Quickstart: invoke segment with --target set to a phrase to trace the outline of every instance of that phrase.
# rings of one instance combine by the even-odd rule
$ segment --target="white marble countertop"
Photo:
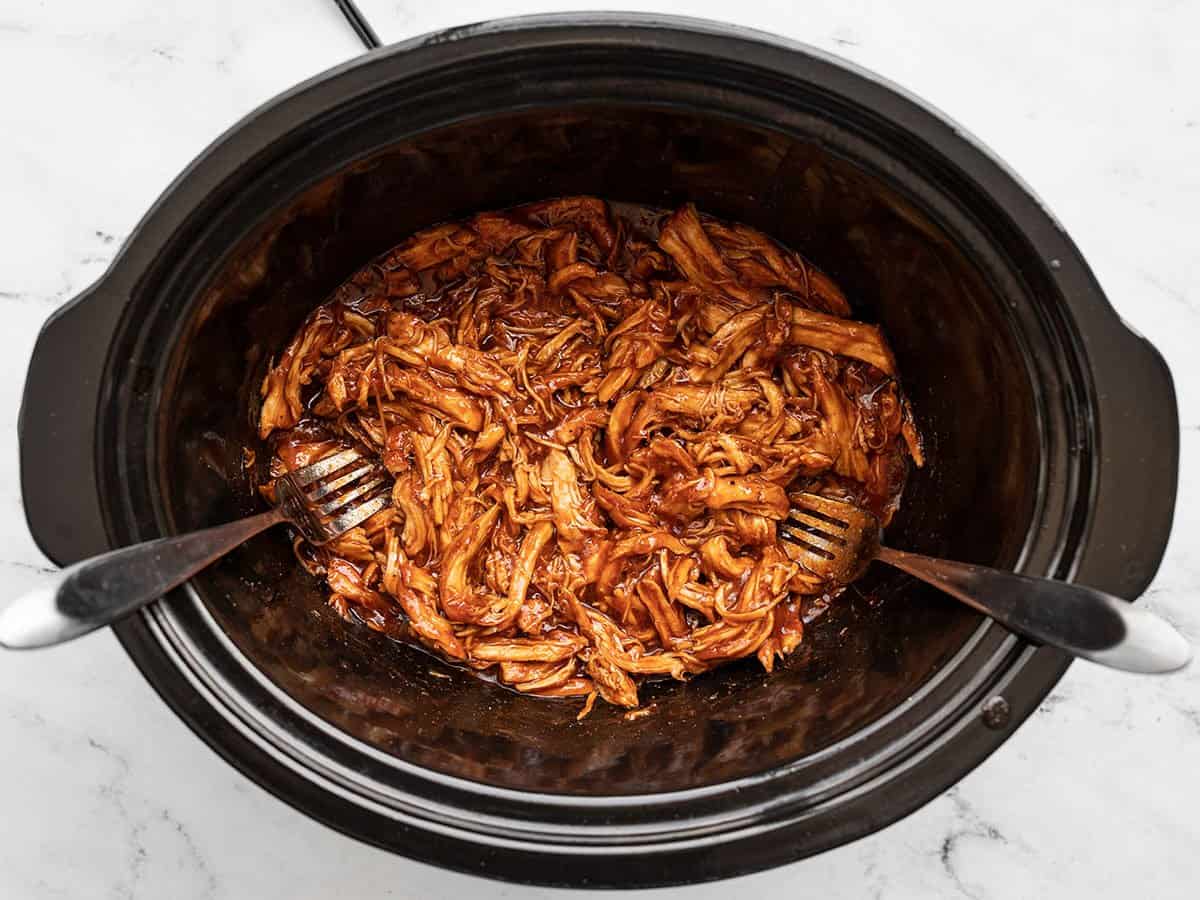
[[[812,43],[881,73],[940,107],[985,141],[1037,190],[1075,238],[1119,312],[1167,355],[1179,392],[1183,451],[1179,509],[1168,556],[1145,601],[1200,642],[1200,556],[1200,261],[1200,5],[1184,1],[1137,4],[1012,0],[1003,4],[750,1],[625,2],[617,6],[730,19]],[[125,236],[173,176],[220,131],[275,92],[360,52],[331,0],[103,0],[45,0],[0,6],[0,306],[12,345],[0,357],[0,574],[6,596],[33,587],[47,570],[22,517],[16,458],[16,412],[30,349],[42,320],[101,272]],[[562,896],[444,872],[363,846],[305,818],[240,776],[190,733],[145,683],[109,633],[100,633],[64,647],[30,654],[0,653],[0,777],[6,812],[0,819],[0,897],[246,898]],[[650,894],[686,898],[883,897],[1196,897],[1200,863],[1200,666],[1161,680],[1127,677],[1077,663],[1041,708],[1004,747],[955,788],[886,831],[813,859],[732,882]],[[598,6],[595,2],[362,0],[361,6],[386,41],[505,14]]]

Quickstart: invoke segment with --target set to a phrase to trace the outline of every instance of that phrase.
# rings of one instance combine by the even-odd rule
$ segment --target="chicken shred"
[[[732,660],[754,656],[768,672],[801,643],[807,604],[823,606],[845,586],[824,581],[793,558],[776,533],[794,491],[817,491],[857,502],[887,522],[896,509],[910,462],[923,465],[921,441],[882,330],[850,319],[850,303],[834,282],[800,256],[748,226],[718,222],[688,205],[674,212],[622,217],[597,198],[567,196],[421,231],[359,272],[313,313],[271,366],[263,382],[258,432],[269,445],[273,478],[352,444],[379,458],[392,478],[392,506],[323,548],[296,543],[302,563],[328,581],[331,605],[347,618],[397,638],[416,641],[525,694],[581,699],[585,716],[597,697],[619,707],[637,708],[639,678],[685,679]]]

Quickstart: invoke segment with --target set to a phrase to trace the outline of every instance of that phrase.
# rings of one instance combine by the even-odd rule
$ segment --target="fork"
[[[880,524],[875,516],[853,504],[810,493],[793,494],[793,508],[780,526],[780,537],[796,546],[795,559],[815,574],[846,585],[860,575],[872,559],[878,559],[936,587],[1022,636],[1112,668],[1142,673],[1165,673],[1184,667],[1193,655],[1187,640],[1165,619],[1116,597],[1081,585],[1024,575],[892,549],[882,545]]]
[[[116,621],[159,598],[242,543],[273,525],[288,521],[310,542],[319,545],[333,540],[391,504],[387,478],[380,466],[350,447],[275,479],[276,506],[267,512],[208,529],[137,544],[78,562],[62,570],[48,583],[17,599],[0,613],[0,645],[13,649],[34,648],[65,642]]]

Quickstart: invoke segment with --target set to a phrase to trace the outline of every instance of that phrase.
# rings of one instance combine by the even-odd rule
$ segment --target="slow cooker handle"
[[[28,526],[39,549],[56,564],[65,565],[109,549],[97,487],[96,464],[96,427],[102,376],[112,338],[124,306],[124,293],[105,276],[54,313],[44,325],[37,338],[27,374],[18,422],[21,487]]]
[[[1071,578],[1131,600],[1141,595],[1151,583],[1159,567],[1170,534],[1177,491],[1180,438],[1178,411],[1173,379],[1164,358],[1150,341],[1114,315],[1114,328],[1098,330],[1088,348],[1090,356],[1104,363],[1092,366],[1098,426],[1102,434],[1087,542],[1087,560]],[[1147,458],[1147,441],[1154,441],[1153,452],[1160,463],[1138,467],[1134,461]]]

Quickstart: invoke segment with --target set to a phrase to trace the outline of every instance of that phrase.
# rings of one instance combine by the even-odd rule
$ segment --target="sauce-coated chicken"
[[[793,491],[814,489],[851,497],[888,521],[898,502],[910,458],[921,465],[920,445],[890,350],[877,327],[850,320],[848,302],[834,283],[799,256],[752,229],[703,217],[691,206],[656,217],[621,218],[599,199],[572,196],[426,229],[357,273],[310,316],[263,382],[259,433],[271,442],[273,475],[304,465],[352,441],[378,456],[394,480],[391,506],[325,548],[296,547],[301,561],[329,583],[332,604],[342,615],[401,639],[415,639],[522,692],[638,706],[638,676],[685,678],[731,660],[754,655],[768,671],[802,641],[805,604],[841,589],[802,568],[776,534]]]

